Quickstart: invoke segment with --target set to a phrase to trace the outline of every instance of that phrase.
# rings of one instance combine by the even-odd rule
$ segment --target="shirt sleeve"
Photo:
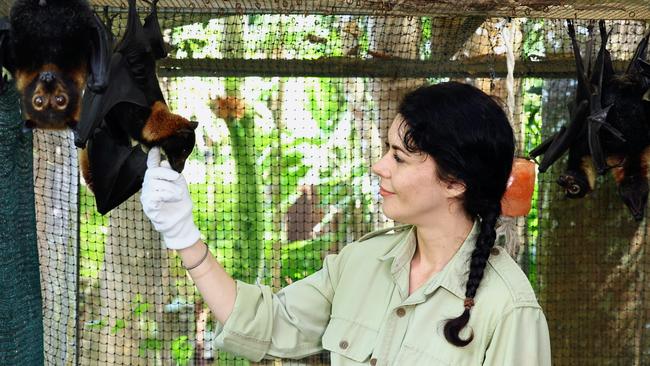
[[[515,308],[505,315],[497,326],[491,342],[487,350],[484,366],[512,366],[516,365],[551,366],[551,353],[548,327],[546,319],[540,307],[525,306]]]
[[[251,285],[237,280],[237,293],[232,313],[223,325],[217,327],[215,347],[239,355],[253,361],[258,361],[265,357],[300,358],[322,351],[321,338],[329,322],[331,310],[331,303],[337,283],[337,268],[339,260],[337,255],[330,255],[325,258],[323,268],[317,272],[284,288],[276,294],[273,294],[270,287],[263,285]]]

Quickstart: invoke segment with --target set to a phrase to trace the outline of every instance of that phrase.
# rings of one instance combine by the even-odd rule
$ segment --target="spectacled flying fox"
[[[11,8],[9,19],[0,20],[0,44],[1,54],[0,65],[6,68],[13,76],[21,99],[22,114],[26,128],[60,129],[74,128],[80,119],[81,98],[86,87],[96,91],[102,91],[106,86],[108,60],[102,56],[109,44],[103,24],[94,13],[86,0],[16,0]]]

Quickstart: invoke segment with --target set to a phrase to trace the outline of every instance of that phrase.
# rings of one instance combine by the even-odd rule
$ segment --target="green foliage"
[[[325,132],[330,131],[336,126],[341,113],[345,111],[347,107],[343,86],[343,79],[323,78],[305,78],[305,90],[307,103],[306,108],[311,113],[313,118],[317,123],[319,128]]]
[[[186,39],[180,42],[177,47],[179,53],[184,53],[187,58],[190,59],[194,58],[194,53],[202,49],[207,45],[207,41],[199,39],[192,38],[190,39]]]
[[[529,19],[521,25],[523,26],[522,33],[524,35],[523,44],[522,56],[527,59],[537,60],[537,59],[546,57],[545,40],[546,33],[542,31],[546,22],[542,19],[535,20]]]
[[[148,312],[152,310],[153,310],[153,305],[149,303],[145,302],[142,301],[142,297],[141,294],[137,294],[132,301],[134,306],[133,313],[133,314],[135,318],[139,318],[146,314]]]
[[[117,319],[115,325],[111,328],[111,332],[112,334],[116,334],[121,330],[125,328],[126,328],[126,321],[123,319]]]
[[[322,262],[324,254],[326,254],[333,239],[333,234],[328,234],[313,239],[301,241],[296,241],[284,246],[281,253],[282,267],[281,277],[285,286],[287,284],[285,279],[289,278],[294,281],[301,279],[313,273],[322,267]]]
[[[161,351],[163,347],[163,342],[160,340],[153,338],[147,338],[140,341],[138,352],[141,357],[145,357],[147,353],[147,351]]]
[[[180,336],[172,341],[171,346],[171,353],[173,361],[179,366],[183,366],[187,365],[192,358],[194,352],[194,348],[189,341],[187,336]]]
[[[420,20],[421,26],[421,30],[420,47],[419,45],[420,51],[420,57],[423,59],[430,59],[432,55],[431,54],[431,47],[432,25],[432,19],[429,17],[422,17]]]
[[[97,279],[103,262],[104,254],[104,246],[106,238],[106,233],[108,229],[108,217],[100,215],[97,211],[94,196],[85,185],[79,185],[80,215],[80,229],[79,233],[80,237],[80,276],[87,278]]]
[[[524,108],[523,109],[525,124],[525,134],[524,151],[529,152],[541,143],[542,113],[542,95],[543,79],[525,79],[523,82],[523,88],[524,92],[523,99]],[[532,207],[530,212],[526,218],[526,233],[528,245],[528,276],[533,288],[537,290],[539,283],[537,276],[537,240],[539,235],[538,192],[538,185],[536,180],[535,188],[532,199]]]

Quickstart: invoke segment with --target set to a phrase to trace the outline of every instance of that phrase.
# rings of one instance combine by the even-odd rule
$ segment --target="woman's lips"
[[[394,192],[391,192],[387,190],[382,187],[380,187],[380,192],[379,192],[382,197],[386,197],[392,195],[394,195]]]

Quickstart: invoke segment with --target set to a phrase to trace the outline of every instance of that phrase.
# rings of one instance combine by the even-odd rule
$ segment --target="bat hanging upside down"
[[[84,94],[80,121],[76,131],[75,144],[83,149],[80,155],[82,173],[87,184],[95,196],[98,212],[104,214],[123,202],[140,189],[146,169],[146,154],[142,148],[161,147],[174,170],[181,172],[195,144],[195,130],[199,124],[172,113],[167,106],[156,75],[156,61],[167,56],[166,49],[157,16],[156,6],[157,0],[151,2],[151,13],[146,17],[143,26],[137,13],[135,0],[129,0],[129,12],[125,33],[110,55],[109,81],[105,90],[97,92],[90,90]]]
[[[23,119],[27,128],[61,129],[74,128],[79,120],[82,94],[86,86],[93,91],[102,91],[107,86],[106,73],[109,60],[103,57],[109,45],[104,26],[85,0],[16,0],[11,8],[9,20],[0,20],[0,65],[6,68],[14,77],[17,89],[20,95]]]
[[[644,216],[649,191],[647,176],[650,147],[650,108],[650,66],[646,60],[649,34],[641,40],[632,59],[625,72],[615,73],[609,52],[606,48],[608,36],[604,21],[599,22],[601,45],[594,64],[588,58],[587,69],[591,72],[587,75],[575,34],[573,22],[569,20],[567,24],[577,67],[577,88],[574,101],[570,105],[570,122],[530,152],[531,157],[544,155],[539,167],[540,174],[544,172],[568,150],[568,162],[566,170],[558,179],[558,184],[564,188],[568,198],[582,198],[594,189],[596,176],[611,170],[617,185],[620,198],[629,209],[635,220],[640,221]]]

